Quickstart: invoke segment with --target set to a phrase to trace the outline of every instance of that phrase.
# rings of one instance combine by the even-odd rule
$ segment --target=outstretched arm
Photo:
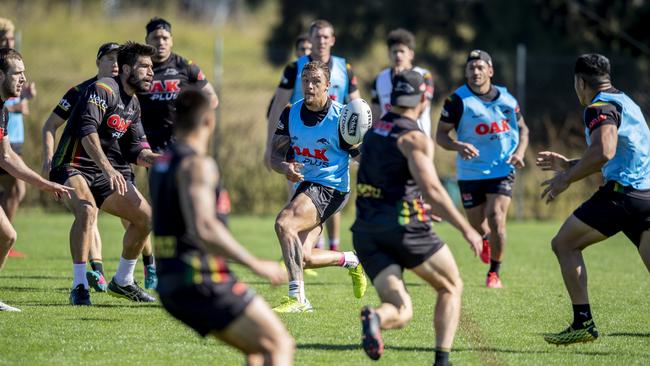
[[[43,156],[43,168],[42,168],[44,176],[49,173],[51,167],[51,163],[54,152],[54,146],[55,142],[56,130],[62,126],[66,121],[54,113],[51,113],[42,128]]]

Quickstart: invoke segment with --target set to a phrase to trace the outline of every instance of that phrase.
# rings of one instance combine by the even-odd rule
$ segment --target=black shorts
[[[163,306],[170,314],[190,327],[204,337],[213,331],[222,331],[241,315],[255,296],[255,292],[243,283],[233,278],[223,283],[208,283],[191,286],[185,286],[169,291],[159,292],[159,297]],[[159,280],[161,284],[165,282],[165,278],[161,277]]]
[[[12,143],[11,146],[12,149],[17,155],[22,156],[23,143],[15,143],[17,144]],[[8,175],[11,174],[2,168],[0,168],[0,175]]]
[[[311,199],[318,212],[319,220],[319,224],[324,223],[331,216],[342,209],[348,201],[349,193],[339,191],[333,188],[324,186],[320,184],[311,182],[303,181],[297,188],[291,200],[301,193],[303,193]]]
[[[575,210],[573,215],[583,222],[609,238],[621,231],[638,247],[640,244],[642,232],[650,230],[650,190],[638,190],[622,186],[615,182],[610,181],[599,189],[594,195]]]
[[[425,230],[419,229],[414,230],[406,227],[389,230],[372,232],[366,231],[353,231],[353,242],[354,248],[368,276],[372,280],[383,270],[391,265],[396,264],[403,268],[413,268],[420,265],[445,245],[432,229]]]
[[[50,180],[60,184],[64,184],[71,177],[78,175],[82,176],[88,185],[95,201],[97,207],[100,209],[103,203],[115,190],[111,190],[109,181],[106,178],[101,171],[94,169],[80,169],[62,166],[53,168],[50,172]],[[120,169],[119,172],[124,176],[125,180],[135,186],[134,179],[134,175],[131,169]]]
[[[515,179],[514,173],[511,173],[504,177],[480,180],[459,180],[458,184],[461,195],[463,206],[465,209],[474,208],[486,202],[486,194],[497,194],[512,197],[512,189]]]

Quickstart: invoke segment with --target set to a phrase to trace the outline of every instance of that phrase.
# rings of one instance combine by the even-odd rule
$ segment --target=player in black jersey
[[[99,208],[130,222],[124,236],[122,254],[117,272],[108,286],[109,294],[135,301],[156,301],[139,287],[133,278],[133,270],[150,231],[150,206],[134,186],[130,163],[136,163],[148,167],[158,155],[151,152],[140,122],[140,108],[135,92],[149,89],[153,74],[151,57],[156,51],[150,46],[127,42],[118,51],[119,76],[112,78],[101,78],[87,88],[76,105],[64,130],[53,159],[50,179],[76,188],[72,198],[63,201],[76,217],[70,233],[71,250],[74,264],[74,279],[70,300],[73,305],[90,305],[89,286],[85,273],[89,244],[93,240],[92,227]]]
[[[47,119],[42,128],[43,152],[43,175],[48,178],[51,167],[52,159],[54,152],[56,130],[65,124],[86,88],[94,83],[99,79],[107,77],[113,77],[118,75],[117,51],[119,47],[119,44],[112,42],[101,44],[98,50],[96,59],[97,71],[97,75],[69,89],[59,102]],[[102,257],[102,242],[95,218],[92,229],[93,235],[90,245],[89,257],[92,270],[85,273],[91,286],[97,291],[104,292],[107,288],[107,283],[104,276]]]
[[[378,308],[364,307],[361,312],[363,337],[362,344],[369,357],[376,360],[383,352],[381,329],[402,328],[412,317],[412,304],[403,282],[402,273],[404,268],[410,269],[438,292],[434,318],[436,341],[435,366],[448,365],[448,354],[452,346],[460,314],[462,284],[455,261],[449,249],[433,231],[431,219],[423,207],[424,201],[461,232],[476,256],[481,250],[482,238],[458,211],[440,182],[433,164],[433,143],[418,127],[417,120],[427,104],[425,79],[417,71],[407,71],[395,76],[391,96],[392,110],[377,121],[365,136],[361,149],[362,160],[358,171],[356,208],[357,217],[352,227],[354,247],[382,302]]]
[[[286,274],[276,262],[257,259],[236,241],[225,226],[216,218],[215,191],[220,178],[215,161],[207,155],[208,144],[216,123],[208,97],[199,90],[187,89],[176,100],[175,141],[151,169],[150,182],[152,200],[154,241],[158,258],[158,271],[160,279],[158,290],[161,302],[167,311],[203,336],[212,335],[247,354],[247,365],[289,365],[293,363],[294,342],[278,318],[264,301],[230,272],[225,260],[230,259],[243,264],[275,285],[286,281]]]
[[[53,193],[58,197],[63,196],[70,197],[71,189],[56,183],[49,182],[25,165],[21,157],[12,150],[9,139],[6,135],[8,118],[4,103],[9,98],[19,96],[26,81],[24,64],[20,53],[10,48],[0,48],[0,168],[4,169],[13,176],[37,187],[42,190]],[[2,268],[9,252],[16,240],[16,232],[0,206],[0,269]],[[20,310],[0,302],[0,311],[20,311]]]

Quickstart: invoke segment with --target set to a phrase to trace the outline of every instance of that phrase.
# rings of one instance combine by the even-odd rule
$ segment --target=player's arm
[[[258,259],[252,255],[240,244],[236,240],[229,231],[216,217],[214,203],[216,199],[215,195],[218,179],[218,171],[216,165],[211,159],[195,156],[188,159],[182,163],[177,175],[179,186],[181,208],[189,234],[200,240],[208,251],[215,255],[222,256],[240,263],[248,267],[259,275],[267,278],[272,284],[276,285],[286,281],[286,273],[275,262]]]
[[[102,149],[98,133],[94,132],[83,136],[81,140],[83,148],[93,161],[96,164],[106,177],[109,182],[111,190],[116,189],[119,195],[124,195],[128,190],[126,181],[122,175],[113,167]]]
[[[21,157],[14,152],[7,137],[3,137],[0,141],[0,167],[1,167],[14,177],[24,181],[44,191],[50,192],[58,196],[64,195],[70,198],[70,192],[74,189],[46,180],[27,166],[24,162]]]
[[[200,67],[191,61],[187,60],[187,64],[186,65],[188,73],[189,78],[189,82],[193,84],[197,87],[201,89],[209,98],[210,102],[210,107],[215,110],[218,107],[219,101],[216,93],[214,88],[207,80],[205,76]]]
[[[511,164],[518,169],[523,168],[525,165],[524,158],[526,150],[528,146],[529,140],[529,130],[527,126],[523,117],[517,112],[518,117],[519,141],[518,145],[514,153],[509,157],[507,162]]]
[[[29,113],[29,107],[27,99],[20,99],[20,101],[14,104],[9,105],[5,104],[5,108],[6,108],[8,112],[15,113],[20,113],[24,115],[28,115]]]
[[[288,158],[292,152],[291,150],[291,138],[289,130],[289,121],[290,107],[286,107],[281,116],[275,133],[271,141],[270,158],[270,165],[273,170],[284,175],[289,181],[296,182],[302,181],[305,177],[299,172],[303,165],[299,163],[294,162],[292,158]]]
[[[441,114],[436,133],[436,141],[438,145],[447,150],[456,151],[460,154],[463,159],[470,159],[479,156],[479,150],[471,144],[459,141],[451,136],[451,132],[458,127],[463,111],[463,102],[455,93],[445,101]]]
[[[425,202],[431,205],[434,211],[460,231],[468,242],[475,255],[479,255],[482,244],[482,238],[472,227],[460,212],[456,208],[452,200],[443,186],[432,163],[433,159],[433,144],[424,134],[418,131],[413,131],[405,134],[398,139],[397,145],[403,155],[407,158],[409,169],[421,192]]]
[[[52,159],[54,152],[56,130],[62,126],[66,121],[60,117],[55,113],[51,113],[42,128],[43,156],[43,172],[44,176],[50,172]]]
[[[146,137],[140,118],[140,113],[138,116],[130,125],[126,133],[119,141],[120,149],[124,157],[131,163],[148,168],[152,166],[160,155],[152,151]]]
[[[203,86],[202,91],[208,95],[210,102],[210,106],[213,110],[217,108],[219,104],[219,100],[214,88],[211,83],[208,82]]]
[[[266,146],[264,158],[264,163],[266,167],[272,169],[271,163],[272,147],[272,140],[282,113],[285,108],[289,103],[294,90],[295,83],[298,78],[298,69],[297,62],[293,62],[285,67],[279,84],[273,97],[270,109],[268,114],[267,135]]]

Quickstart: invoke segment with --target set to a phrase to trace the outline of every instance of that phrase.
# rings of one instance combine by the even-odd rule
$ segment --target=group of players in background
[[[432,222],[444,219],[458,229],[474,254],[490,265],[485,279],[487,288],[503,288],[500,273],[506,241],[506,219],[517,169],[524,167],[529,133],[516,100],[504,87],[493,85],[493,59],[482,49],[469,52],[465,67],[466,82],[445,100],[435,136],[431,132],[431,106],[434,90],[432,73],[413,64],[416,38],[404,29],[393,30],[386,39],[391,66],[379,72],[372,89],[373,125],[359,146],[346,143],[339,130],[339,118],[346,102],[360,97],[356,78],[347,60],[330,53],[336,39],[333,25],[323,20],[315,21],[295,48],[306,53],[287,66],[268,111],[268,136],[263,164],[288,178],[290,198],[274,222],[286,270],[276,262],[258,259],[237,243],[218,216],[216,205],[223,191],[217,166],[206,150],[215,125],[216,94],[197,65],[171,52],[173,41],[170,22],[154,17],[146,26],[146,43],[103,44],[96,55],[98,74],[73,88],[63,97],[43,127],[44,179],[24,164],[7,125],[11,98],[30,98],[36,94],[34,84],[27,84],[22,56],[13,49],[13,28],[0,26],[0,97],[4,108],[0,120],[0,165],[15,182],[23,181],[55,194],[76,217],[69,235],[74,277],[69,301],[74,305],[91,305],[90,288],[138,302],[152,302],[156,299],[136,283],[133,275],[138,256],[143,255],[146,288],[156,288],[165,310],[204,336],[213,335],[246,353],[248,364],[292,365],[294,340],[268,305],[229,271],[226,260],[238,261],[276,285],[289,280],[288,296],[272,310],[282,314],[314,311],[304,289],[304,269],[334,266],[345,268],[351,277],[354,297],[363,297],[369,276],[382,304],[361,308],[362,346],[370,358],[377,359],[383,354],[382,330],[401,328],[412,318],[413,307],[402,278],[404,268],[414,272],[437,291],[434,319],[436,353],[433,365],[447,365],[460,314],[463,285],[451,250],[433,231]],[[551,151],[539,152],[534,162],[543,170],[555,171],[554,177],[543,183],[542,198],[551,203],[572,183],[600,171],[606,183],[566,220],[551,242],[573,305],[574,320],[566,330],[543,336],[548,343],[563,344],[593,341],[599,336],[590,309],[582,250],[622,230],[636,246],[650,271],[650,165],[650,132],[639,106],[611,84],[609,59],[597,53],[579,56],[574,69],[575,92],[584,108],[584,123],[588,147],[580,159],[570,159]],[[105,279],[101,259],[101,239],[96,225],[99,208],[121,218],[125,231],[119,267],[110,282]],[[434,165],[434,139],[441,148],[457,152],[456,173],[467,220],[456,208],[440,181]],[[352,228],[354,251],[339,252],[340,211],[346,204],[350,190],[349,161],[360,161],[357,183],[356,218]],[[4,202],[0,217],[0,268],[17,238],[10,221],[15,212]],[[151,206],[136,188],[131,163],[149,168]],[[329,223],[329,249],[325,249],[321,237],[324,223]],[[66,124],[55,151],[55,130]],[[156,262],[148,235],[153,228]],[[0,310],[20,310],[0,302]],[[6,197],[14,191],[21,191],[4,185]]]

